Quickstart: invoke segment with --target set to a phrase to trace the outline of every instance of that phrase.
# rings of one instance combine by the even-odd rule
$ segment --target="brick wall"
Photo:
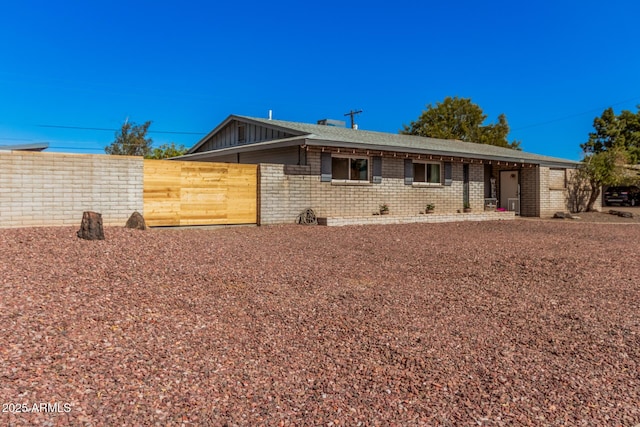
[[[366,183],[359,185],[324,182],[320,182],[320,151],[309,151],[306,156],[311,166],[311,174],[318,177],[313,181],[311,199],[318,216],[356,216],[369,215],[378,210],[381,203],[389,204],[390,213],[396,215],[417,214],[425,209],[427,204],[435,204],[437,213],[452,213],[463,208],[463,163],[452,163],[452,177],[453,181],[451,186],[433,186],[404,185],[404,157],[382,157],[382,180],[381,184]],[[470,180],[469,191],[472,210],[483,210],[484,188],[484,168],[480,163],[470,164]]]
[[[259,193],[260,203],[260,224],[293,223],[304,208],[312,208],[320,218],[333,216],[350,217],[366,216],[378,211],[380,203],[388,203],[391,215],[415,215],[424,210],[427,204],[434,204],[436,213],[454,213],[463,208],[463,165],[459,162],[452,164],[452,186],[434,186],[404,185],[404,157],[384,157],[382,163],[382,182],[378,184],[369,183],[357,184],[349,184],[325,182],[320,182],[320,150],[310,149],[307,153],[308,166],[296,166],[304,169],[304,174],[295,175],[292,166],[287,166],[272,164],[261,164]],[[474,212],[481,212],[484,208],[484,167],[481,163],[469,164],[470,181],[469,186],[470,203]]]
[[[524,168],[520,170],[520,216],[535,217],[539,216],[541,192],[540,191],[539,168]]]
[[[550,168],[542,166],[536,167],[522,167],[518,168],[520,175],[520,216],[543,217],[551,216],[556,212],[561,211],[565,212],[570,210],[569,206],[567,182],[574,171],[573,169]],[[499,178],[501,170],[509,170],[499,166],[494,165],[492,173]],[[500,183],[498,179],[498,188]]]
[[[569,206],[569,197],[567,185],[568,178],[575,171],[571,169],[560,169],[541,166],[536,168],[523,168],[521,171],[521,215],[525,216],[548,217],[559,211],[564,212],[571,210]]]
[[[567,203],[567,209],[571,212],[581,212],[585,210],[591,193],[589,184],[587,179],[579,174],[577,169],[571,169],[566,172],[567,191],[566,189]],[[603,206],[602,199],[602,195],[603,187],[601,190],[594,204],[593,209],[601,211]]]
[[[541,211],[541,216],[552,216],[556,212],[560,211],[565,212],[569,211],[567,204],[567,193],[565,190],[549,189],[548,193],[549,195],[549,202],[548,207],[546,211]]]
[[[260,164],[258,172],[259,177],[258,188],[258,220],[260,225],[264,225],[284,223],[294,223],[301,212],[311,206],[311,183],[315,178],[319,181],[319,177],[314,177],[309,175],[310,166],[293,166],[278,164]]]
[[[0,152],[0,227],[79,225],[84,211],[90,210],[100,212],[105,224],[124,225],[129,216],[136,210],[143,213],[143,159],[139,157],[21,152]]]
[[[261,196],[261,222],[265,224],[272,223],[292,223],[303,209],[311,207],[319,217],[360,217],[369,216],[379,210],[379,204],[388,203],[391,215],[415,215],[424,210],[427,204],[435,204],[437,214],[454,213],[463,208],[463,164],[459,160],[452,162],[452,186],[433,186],[404,185],[404,156],[384,155],[382,162],[382,181],[379,185],[367,182],[361,184],[329,182],[320,182],[321,160],[321,151],[310,146],[306,154],[308,166],[304,166],[304,175],[293,176],[291,166],[273,165],[260,165],[271,172],[261,177],[261,184],[266,189]],[[520,215],[525,216],[549,216],[558,211],[568,211],[568,190],[560,185],[560,173],[571,176],[572,170],[552,169],[545,167],[521,167],[517,165],[498,165],[494,163],[490,168],[492,177],[500,177],[500,170],[518,170],[520,174]],[[482,212],[484,207],[485,187],[484,165],[477,162],[469,164],[470,179],[469,188],[470,203],[474,212]],[[498,197],[500,184],[498,179]]]
[[[552,175],[552,170],[547,167],[539,167],[538,170],[540,187],[539,188],[539,196],[540,200],[539,207],[538,216],[543,217],[553,216],[554,213],[559,211],[563,212],[567,210],[567,206],[566,193],[565,189],[558,187],[556,181]]]

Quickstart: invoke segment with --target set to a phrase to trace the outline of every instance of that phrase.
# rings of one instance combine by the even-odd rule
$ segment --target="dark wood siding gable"
[[[195,151],[196,152],[204,152],[219,149],[237,146],[286,138],[294,136],[293,134],[285,132],[265,126],[232,120]]]

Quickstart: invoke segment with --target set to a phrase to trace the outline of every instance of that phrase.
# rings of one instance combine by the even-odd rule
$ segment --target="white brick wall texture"
[[[139,157],[21,152],[0,152],[0,227],[75,225],[80,223],[83,211],[90,210],[100,212],[106,225],[123,225],[133,211],[143,212],[143,159]],[[429,187],[404,184],[404,157],[384,156],[383,161],[383,178],[380,184],[347,185],[320,181],[320,150],[311,149],[307,152],[308,166],[286,166],[279,164],[260,164],[259,169],[258,204],[260,225],[294,223],[303,209],[312,208],[319,217],[368,218],[375,222],[395,220],[400,217],[416,217],[429,204],[435,204],[437,217],[430,217],[429,221],[461,218],[457,213],[463,206],[462,162],[452,162],[452,185]],[[559,189],[555,180],[553,189],[549,188],[549,168],[521,168],[521,214],[528,216],[546,216],[560,210],[566,210],[566,190]],[[472,162],[469,166],[470,174],[469,194],[473,213],[483,212],[484,190],[484,165]],[[383,202],[389,205],[391,215],[385,220],[373,215]],[[494,176],[498,170],[494,167]]]
[[[393,224],[416,223],[441,223],[448,222],[481,221],[512,220],[516,218],[514,212],[473,212],[471,213],[439,214],[409,215],[407,216],[397,215],[380,215],[361,217],[335,217],[323,218],[321,221],[322,225],[335,226],[356,225]]]
[[[95,211],[101,213],[105,225],[123,225],[134,210],[143,213],[143,159],[136,157],[74,154],[16,152],[0,152],[0,227],[79,225],[84,211]]]
[[[310,149],[307,153],[307,175],[285,175],[284,165],[260,164],[260,224],[293,223],[304,209],[313,208],[318,217],[359,217],[370,216],[379,209],[379,205],[383,203],[389,204],[391,215],[416,215],[425,210],[426,204],[434,204],[436,212],[454,214],[463,209],[463,163],[453,163],[452,175],[453,181],[451,186],[440,185],[432,187],[404,184],[404,157],[384,157],[382,164],[383,179],[381,184],[366,183],[357,185],[325,182],[320,182],[320,151]],[[484,167],[481,163],[469,164],[470,174],[469,194],[472,210],[476,212],[484,212]]]
[[[311,147],[307,153],[308,175],[286,175],[282,165],[261,165],[261,171],[269,171],[268,175],[261,173],[261,185],[264,189],[260,197],[260,216],[262,224],[293,223],[304,208],[313,208],[318,217],[335,218],[368,218],[377,223],[381,221],[394,221],[400,217],[406,218],[417,215],[430,203],[436,205],[436,214],[451,215],[459,220],[455,215],[463,206],[463,165],[459,160],[452,163],[452,186],[424,187],[404,184],[404,157],[400,155],[396,157],[385,155],[382,165],[382,184],[365,183],[360,185],[320,182],[320,151]],[[552,182],[556,187],[550,189],[549,168],[514,165],[500,165],[492,163],[492,175],[498,178],[500,169],[509,170],[516,169],[520,171],[521,195],[521,216],[548,216],[559,210],[567,210],[567,191],[557,188],[557,179]],[[469,164],[470,175],[469,194],[472,212],[483,212],[485,192],[484,165],[477,162]],[[395,219],[378,219],[373,214],[383,202],[389,205],[391,214]]]

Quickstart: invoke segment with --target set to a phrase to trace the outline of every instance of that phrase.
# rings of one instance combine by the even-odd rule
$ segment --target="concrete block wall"
[[[522,168],[520,171],[520,216],[535,217],[539,216],[540,201],[541,197],[539,174],[539,168]]]
[[[379,185],[368,182],[362,184],[321,182],[320,177],[320,151],[311,149],[307,153],[308,166],[296,166],[305,169],[305,175],[296,175],[291,166],[268,164],[261,164],[259,192],[261,224],[291,223],[295,221],[299,213],[306,208],[313,208],[318,217],[359,217],[371,215],[379,210],[379,204],[388,203],[391,215],[417,215],[420,211],[424,211],[427,204],[434,204],[436,213],[455,213],[463,208],[463,164],[455,161],[452,167],[452,186],[432,186],[404,185],[404,157],[382,157],[382,181]],[[470,202],[473,211],[480,212],[484,210],[484,166],[479,163],[469,165],[470,182],[469,187]]]
[[[461,213],[433,214],[401,216],[391,215],[383,215],[360,217],[334,217],[322,218],[320,222],[322,225],[333,226],[358,225],[406,224],[407,223],[442,223],[449,222],[482,221],[515,220],[515,212],[486,212]]]
[[[96,211],[102,214],[105,225],[123,225],[134,210],[143,213],[143,159],[139,157],[73,154],[8,151],[0,153],[0,227],[79,225],[84,211]]]
[[[560,170],[542,166],[534,169],[522,169],[522,199],[521,204],[528,207],[526,216],[550,217],[557,212],[568,212],[572,210],[570,202],[569,186],[567,184],[570,180],[573,173],[575,173],[575,169]],[[535,212],[531,210],[531,215],[529,215],[529,206],[536,207]],[[566,179],[560,179],[560,174],[566,174]],[[600,206],[599,200],[595,206]],[[534,205],[535,198],[537,201]]]
[[[569,169],[566,171],[567,189],[565,193],[567,200],[567,209],[571,212],[583,212],[586,208],[587,202],[591,192],[590,187],[587,181],[578,177],[578,169]],[[602,211],[603,207],[602,197],[604,188],[602,188],[594,204],[593,209],[597,211]]]
[[[538,167],[539,191],[539,211],[538,216],[548,216],[553,215],[551,201],[549,195],[549,167]],[[563,209],[559,209],[560,211],[565,210]]]
[[[381,184],[365,183],[361,184],[320,182],[320,151],[310,150],[307,155],[311,175],[318,178],[313,181],[312,190],[312,201],[318,216],[358,216],[369,215],[378,210],[381,203],[389,205],[391,215],[413,215],[425,210],[426,204],[434,204],[436,213],[454,213],[463,207],[463,165],[459,162],[452,163],[452,186],[441,185],[437,186],[404,185],[404,156],[384,156],[382,160],[382,180]],[[480,211],[484,209],[484,170],[483,165],[476,163],[469,165],[470,182],[469,187],[470,202],[473,210]]]
[[[469,198],[471,207],[473,211],[484,211],[485,186],[484,177],[485,169],[483,164],[473,163],[469,165]],[[454,166],[454,184],[458,183],[460,186],[460,195],[462,195],[462,164],[455,163]],[[460,174],[457,180],[455,170],[458,170]],[[453,205],[457,205],[455,199]]]
[[[260,225],[264,225],[288,223],[295,223],[299,214],[307,208],[313,208],[311,201],[311,183],[316,178],[309,175],[309,166],[297,166],[293,167],[280,164],[264,164],[259,164],[258,203],[258,221]]]
[[[549,202],[547,211],[545,211],[545,216],[552,216],[554,213],[559,211],[564,212],[568,212],[569,210],[566,190],[549,189]]]
[[[540,207],[538,216],[543,217],[549,217],[558,212],[565,212],[569,210],[568,203],[568,193],[567,188],[561,188],[553,175],[554,170],[548,167],[539,167],[540,193]]]

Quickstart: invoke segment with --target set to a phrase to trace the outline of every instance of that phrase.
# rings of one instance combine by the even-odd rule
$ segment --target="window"
[[[238,125],[238,142],[245,142],[246,138],[246,126],[244,125]]]
[[[332,157],[331,162],[332,167],[331,170],[333,180],[364,181],[369,181],[369,173],[368,160],[367,158],[345,157]]]
[[[414,162],[413,165],[413,182],[418,183],[436,185],[441,185],[441,167],[440,163]]]

